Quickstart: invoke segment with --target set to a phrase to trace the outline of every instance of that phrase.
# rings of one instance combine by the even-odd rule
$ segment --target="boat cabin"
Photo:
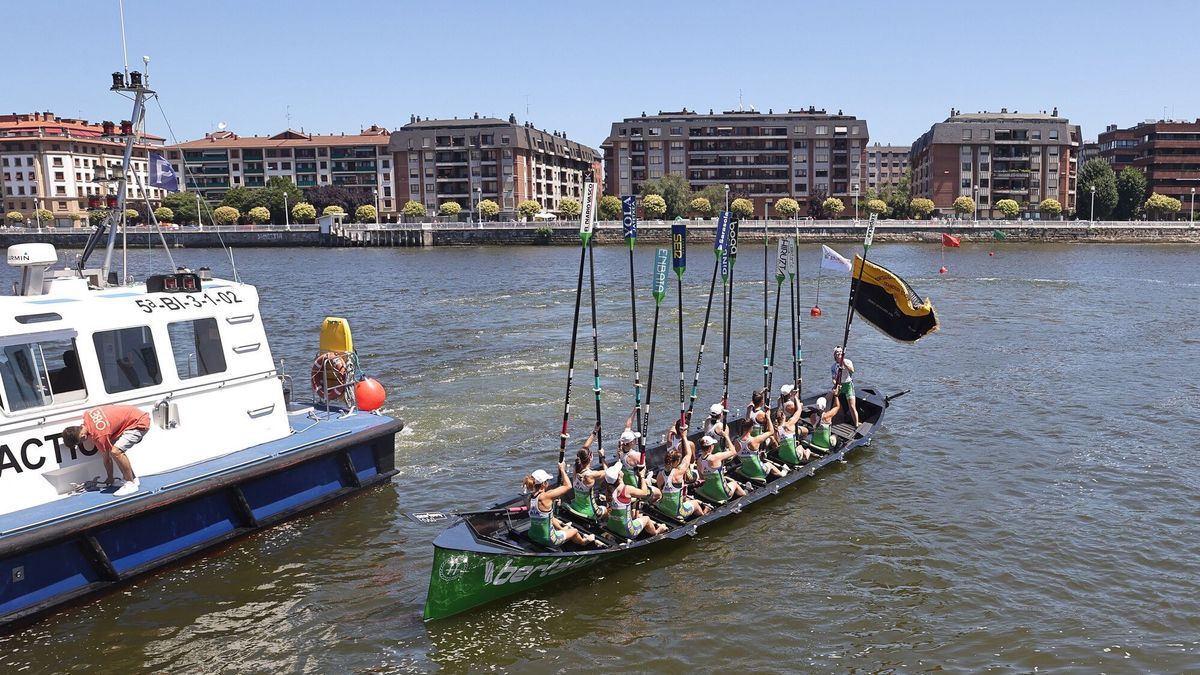
[[[63,428],[81,423],[85,409],[108,404],[134,405],[151,414],[151,428],[143,441],[126,454],[138,476],[159,474],[290,435],[286,404],[258,310],[258,293],[253,286],[227,280],[205,279],[188,271],[149,277],[143,284],[101,288],[78,270],[49,271],[59,257],[51,244],[28,244],[8,248],[7,263],[22,270],[12,296],[0,297],[0,478],[0,515],[66,497],[88,480],[106,476],[101,457],[89,442],[74,452],[61,442]]]

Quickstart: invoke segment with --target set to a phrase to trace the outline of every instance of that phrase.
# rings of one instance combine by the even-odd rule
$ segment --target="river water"
[[[392,483],[61,612],[0,641],[1,670],[121,672],[273,671],[324,672],[734,669],[746,671],[1034,671],[1177,672],[1200,669],[1200,482],[1194,440],[1200,429],[1197,248],[1182,246],[997,244],[947,251],[945,276],[938,247],[878,243],[870,253],[934,301],[944,327],[917,345],[899,344],[856,322],[848,348],[862,383],[913,393],[896,401],[872,447],[838,468],[650,557],[635,554],[534,592],[432,625],[420,621],[437,527],[413,524],[402,512],[476,507],[513,493],[532,468],[553,468],[565,379],[578,249],[526,247],[237,251],[241,277],[259,286],[274,354],[303,383],[323,315],[349,317],[364,365],[390,388],[387,410],[409,423],[395,447],[400,474]],[[632,402],[627,248],[607,247],[595,251],[605,424],[611,446]],[[762,377],[762,248],[744,243],[735,271],[734,400],[741,401]],[[807,382],[825,382],[831,349],[840,339],[848,280],[826,276],[821,284],[822,319],[803,318]],[[679,394],[674,281],[660,323],[651,426],[662,429]],[[712,265],[707,249],[695,244],[684,280],[686,365],[690,381]],[[648,291],[653,248],[636,250],[642,372],[646,376],[654,303]],[[592,423],[590,340],[579,349],[572,427],[578,442]],[[719,397],[720,340],[710,334],[698,406]],[[813,306],[819,246],[802,246],[802,308]],[[230,274],[219,250],[175,251],[180,262]],[[131,268],[141,276],[162,252],[132,252]],[[784,327],[777,352],[789,372],[790,335]]]

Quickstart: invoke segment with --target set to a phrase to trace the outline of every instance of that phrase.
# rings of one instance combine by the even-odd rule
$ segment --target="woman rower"
[[[560,484],[554,488],[549,487],[551,475],[542,469],[538,469],[524,479],[525,490],[531,494],[528,512],[530,520],[529,536],[535,543],[548,547],[557,547],[567,542],[579,545],[593,545],[599,543],[592,534],[584,534],[572,526],[561,521],[554,516],[556,500],[571,489],[571,484],[564,462],[559,462]]]
[[[702,516],[708,514],[708,509],[699,500],[686,498],[685,484],[696,481],[698,477],[691,467],[692,456],[690,451],[684,454],[678,449],[669,449],[665,454],[663,471],[658,474],[657,479],[662,497],[655,505],[661,513],[678,520],[685,520],[695,514]]]
[[[830,426],[832,421],[840,411],[840,401],[835,391],[830,395],[834,403],[834,407],[826,411],[827,403],[826,397],[821,397],[817,399],[814,410],[808,425],[800,427],[798,433],[802,435],[811,434],[809,441],[813,447],[819,451],[828,452],[837,440],[831,435]]]
[[[778,454],[780,459],[787,464],[794,466],[808,461],[812,454],[807,447],[797,445],[797,425],[803,414],[797,406],[793,406],[794,414],[789,415],[786,408],[782,406],[774,411],[774,422],[778,447]]]
[[[768,443],[775,439],[775,430],[770,417],[766,412],[759,411],[756,415],[757,419],[755,427],[744,425],[737,441],[737,455],[740,462],[738,472],[749,479],[766,481],[772,476],[782,477],[787,475],[787,469],[780,467],[772,462],[763,460],[760,453],[764,452]],[[758,420],[765,424],[765,430],[758,434],[753,433],[754,428],[759,427]]]
[[[765,401],[769,392],[765,389],[753,391],[751,403],[747,405],[746,419],[753,424],[751,434],[758,435],[763,433],[765,420],[760,424],[760,418],[759,413],[766,413],[769,407]]]
[[[592,444],[600,430],[598,423],[577,453],[574,466],[574,478],[572,482],[573,498],[568,508],[573,512],[581,517],[596,521],[602,520],[606,514],[606,508],[596,503],[594,496],[595,483],[604,476],[604,471],[607,467],[605,460],[603,447],[599,449],[600,469],[592,469],[593,455],[591,451]]]
[[[731,499],[746,495],[743,487],[733,479],[727,478],[724,474],[722,465],[726,461],[736,457],[736,451],[731,448],[721,451],[713,451],[718,441],[714,436],[706,435],[700,440],[700,455],[697,464],[703,482],[696,492],[713,502],[722,503]],[[726,432],[724,436],[727,446],[732,445]]]
[[[665,531],[666,527],[654,523],[648,516],[640,515],[634,505],[634,499],[652,496],[651,490],[646,488],[644,474],[639,474],[639,486],[635,487],[625,484],[621,479],[621,468],[615,465],[607,468],[605,478],[609,491],[609,509],[608,528],[615,533],[629,539],[636,539],[644,530],[653,536]]]

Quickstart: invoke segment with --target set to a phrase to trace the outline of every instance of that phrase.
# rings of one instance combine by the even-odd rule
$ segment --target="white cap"
[[[716,444],[717,442],[716,438],[711,435],[706,435],[701,438],[701,444],[705,446],[711,446]]]
[[[605,478],[608,483],[613,484],[617,483],[621,473],[621,469],[619,464],[614,463],[614,464],[606,468],[605,473]]]
[[[818,410],[823,411],[827,408],[827,402],[824,396],[817,399],[815,406]]]
[[[640,433],[627,429],[621,434],[620,439],[621,442],[630,442],[636,439],[642,437]]]
[[[794,385],[790,384],[786,384],[780,387],[780,394],[784,396],[790,395],[794,389]]]
[[[718,403],[710,406],[710,414],[715,415],[720,415],[729,412],[725,407]]]
[[[532,473],[532,477],[537,484],[545,483],[551,481],[552,477],[549,473],[542,469],[537,469]]]

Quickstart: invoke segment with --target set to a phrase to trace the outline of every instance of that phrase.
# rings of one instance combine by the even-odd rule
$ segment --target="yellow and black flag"
[[[856,285],[853,295],[854,309],[862,318],[893,339],[905,342],[915,342],[938,328],[938,320],[933,307],[928,299],[922,300],[905,281],[884,267],[856,256],[854,261],[853,275]]]

